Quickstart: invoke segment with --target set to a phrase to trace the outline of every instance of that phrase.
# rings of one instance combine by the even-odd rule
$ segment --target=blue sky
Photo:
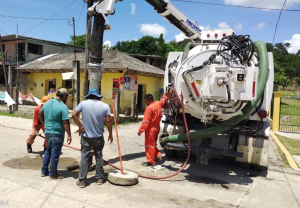
[[[171,2],[192,20],[196,20],[200,26],[212,29],[225,28],[231,28],[235,30],[237,34],[249,34],[254,41],[259,40],[269,42],[273,41],[275,26],[279,15],[279,11],[270,11],[258,9],[252,9],[229,7],[196,4],[172,0]],[[133,40],[138,39],[145,35],[150,35],[158,38],[159,33],[163,32],[166,41],[177,40],[181,39],[180,31],[164,19],[152,9],[154,8],[143,0],[124,0],[115,4],[116,14],[107,17],[113,29],[105,32],[104,41],[112,45],[121,40]],[[0,0],[1,4],[0,15],[8,16],[49,18],[71,3],[70,6],[53,17],[53,19],[70,19],[74,15],[76,23],[76,34],[84,34],[86,21],[86,6],[82,0],[53,0],[49,1],[45,0]],[[44,20],[22,19],[9,18],[0,16],[0,31],[2,35],[11,34],[16,34],[16,24],[18,24],[19,34],[33,37],[61,42],[65,42],[69,41],[73,31],[67,20],[49,20],[42,24]],[[300,12],[289,12],[285,11],[282,14],[276,34],[275,43],[289,41],[292,45],[289,52],[297,52],[300,47]],[[190,0],[204,2],[224,4],[273,8],[280,9],[283,4],[284,0]],[[288,0],[284,9],[300,9],[300,0]]]

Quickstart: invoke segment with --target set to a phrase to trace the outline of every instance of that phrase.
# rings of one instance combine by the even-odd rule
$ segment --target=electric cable
[[[201,4],[211,5],[218,6],[235,7],[243,8],[258,9],[266,10],[279,11],[283,9],[266,8],[260,7],[247,6],[233,5],[232,4],[230,5],[214,3],[203,2],[199,1],[182,0],[172,0],[175,1],[184,2],[188,3]],[[286,10],[282,10],[284,11],[295,12],[299,12],[300,10],[300,9],[288,9]]]
[[[248,19],[258,22],[263,22],[269,25],[270,25],[276,26],[276,24],[272,23],[257,19],[249,17],[248,17],[241,15],[233,13],[218,9],[205,6],[197,4],[197,6],[207,8],[205,9],[209,9],[225,13],[230,14],[236,16],[237,16]],[[300,27],[299,25],[279,25],[277,26],[293,27]]]
[[[274,34],[273,39],[273,44],[274,46],[275,35],[276,37],[277,28],[279,21],[281,17],[282,12],[286,2],[286,0],[284,2],[281,10],[277,21]]]
[[[80,13],[79,20],[77,22],[76,30],[77,30],[81,17],[82,13],[85,3],[83,3],[83,6]]]
[[[54,21],[63,20],[69,20],[67,19],[50,19],[46,18],[34,17],[17,16],[5,15],[0,15],[0,17],[9,18],[24,19],[39,20],[56,20]]]
[[[23,35],[31,31],[44,23],[49,20],[53,17],[55,16],[70,6],[78,0],[75,0],[69,4],[65,7],[50,17],[34,27],[30,29],[24,33],[21,35]]]
[[[4,33],[8,35],[8,33],[7,33],[2,29],[0,27],[0,30],[4,32]]]

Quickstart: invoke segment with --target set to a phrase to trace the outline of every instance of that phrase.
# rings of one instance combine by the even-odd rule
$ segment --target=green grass
[[[282,143],[285,147],[290,153],[290,154],[295,155],[300,155],[300,140],[288,138],[283,136],[279,135],[276,134],[277,137]]]
[[[282,96],[281,97],[280,118],[280,131],[293,132],[300,132],[300,99],[291,99],[285,98]]]
[[[0,112],[0,116],[4,116],[15,117],[19,117],[28,119],[32,119],[33,118],[29,118],[24,116],[19,116],[15,114],[6,113],[2,112]]]
[[[300,92],[288,91],[278,91],[281,92],[281,97],[300,97]]]

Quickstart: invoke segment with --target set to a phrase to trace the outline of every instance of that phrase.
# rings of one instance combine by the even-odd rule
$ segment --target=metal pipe
[[[237,113],[237,115],[226,121],[220,126],[215,126],[210,128],[195,132],[190,133],[190,139],[193,140],[213,136],[227,130],[231,127],[236,125],[243,120],[248,117],[257,104],[261,97],[265,89],[266,83],[268,79],[269,64],[267,51],[265,42],[258,41],[254,43],[258,49],[259,53],[259,59],[260,61],[259,66],[260,70],[258,82],[257,87],[257,99],[253,101],[247,103],[243,109]],[[160,142],[162,146],[166,145],[168,142],[173,143],[179,142],[183,142],[187,140],[187,134],[181,134],[177,135],[174,135],[162,138]]]

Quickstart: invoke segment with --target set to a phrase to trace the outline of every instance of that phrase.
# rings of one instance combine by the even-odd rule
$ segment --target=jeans
[[[64,140],[64,135],[54,134],[46,134],[46,140],[48,145],[44,155],[43,161],[43,165],[41,171],[42,174],[48,174],[49,172],[49,176],[55,176],[57,173],[57,168],[60,155]],[[50,172],[48,167],[50,162]]]
[[[82,136],[81,141],[81,160],[80,165],[79,180],[81,181],[86,180],[88,171],[88,165],[89,155],[91,148],[92,147],[93,147],[96,160],[96,173],[95,178],[98,179],[103,178],[104,171],[103,167],[103,163],[102,150],[104,146],[104,139],[103,137],[89,138]]]

